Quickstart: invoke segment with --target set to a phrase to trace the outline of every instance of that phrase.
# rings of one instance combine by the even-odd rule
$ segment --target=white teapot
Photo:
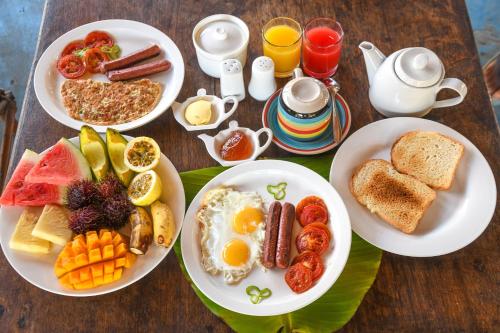
[[[359,46],[363,53],[370,86],[369,93],[370,102],[376,110],[387,117],[404,116],[423,117],[434,108],[447,107],[461,103],[467,94],[467,87],[461,80],[454,78],[444,78],[445,72],[443,64],[434,52],[428,49],[421,47],[406,48],[395,52],[388,57],[384,56],[372,43],[364,41]],[[441,89],[451,89],[456,91],[460,96],[444,100],[436,101],[436,96]]]

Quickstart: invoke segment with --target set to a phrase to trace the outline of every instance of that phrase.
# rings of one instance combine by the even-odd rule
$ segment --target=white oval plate
[[[272,160],[260,160],[245,163],[224,171],[205,185],[193,200],[187,211],[181,237],[182,254],[186,268],[192,280],[205,295],[220,306],[239,313],[258,316],[279,315],[297,310],[311,303],[327,292],[341,273],[348,258],[351,244],[351,231],[348,213],[339,194],[326,180],[312,170],[291,162]],[[323,257],[325,271],[323,275],[312,288],[300,295],[291,291],[284,279],[285,270],[275,268],[266,272],[255,266],[248,276],[235,285],[228,285],[224,283],[222,274],[214,276],[204,271],[201,265],[201,254],[199,229],[195,215],[206,192],[223,184],[236,186],[239,191],[257,191],[265,202],[265,210],[274,199],[266,190],[267,185],[287,181],[286,196],[283,200],[295,205],[305,196],[316,195],[324,199],[329,211],[330,219],[328,224],[333,236],[333,246]],[[258,304],[252,304],[245,290],[250,285],[271,289],[272,296]],[[291,259],[297,254],[294,243],[295,238],[302,227],[295,221],[292,237],[292,246]]]
[[[461,249],[476,239],[487,227],[494,213],[497,195],[495,181],[492,171],[483,155],[469,140],[455,130],[436,122],[424,119],[404,117],[381,120],[370,124],[353,133],[343,144],[337,152],[333,160],[330,172],[330,181],[343,198],[351,218],[353,230],[366,241],[386,251],[401,255],[416,257],[427,257],[443,255]],[[367,159],[382,159],[390,161],[390,151],[395,140],[405,133],[413,130],[435,131],[451,137],[464,145],[465,149],[463,157],[458,167],[452,187],[447,191],[437,191],[437,196],[413,234],[405,234],[389,225],[356,201],[349,189],[349,182],[356,167]]]
[[[50,292],[61,295],[81,297],[101,295],[121,289],[137,281],[145,276],[150,272],[165,258],[172,248],[159,247],[151,244],[147,253],[143,256],[138,256],[136,261],[132,267],[124,270],[122,278],[115,282],[95,288],[86,290],[72,290],[62,287],[54,274],[53,268],[57,257],[62,247],[54,245],[50,254],[34,255],[9,249],[9,241],[23,209],[19,207],[1,206],[0,211],[0,244],[7,259],[16,272],[33,285]],[[174,244],[181,230],[185,209],[185,197],[183,184],[175,167],[166,156],[162,154],[159,164],[155,170],[161,178],[164,190],[160,199],[169,205],[173,212],[176,225],[176,233],[172,243]],[[70,139],[75,145],[79,146],[79,138]],[[128,141],[133,137],[125,136]]]
[[[103,30],[112,35],[122,50],[121,54],[126,55],[155,43],[161,47],[162,53],[156,58],[161,59],[167,58],[173,65],[169,71],[155,74],[145,77],[161,84],[163,89],[161,99],[153,110],[146,115],[133,121],[117,125],[101,126],[90,124],[96,131],[103,133],[110,126],[119,131],[124,131],[139,127],[152,121],[168,109],[178,96],[184,80],[184,63],[181,53],[173,41],[161,31],[153,27],[143,23],[127,20],[104,20],[83,25],[68,32],[57,39],[47,48],[38,61],[34,75],[34,88],[38,100],[47,113],[59,122],[78,131],[85,123],[69,116],[63,104],[60,90],[63,83],[66,79],[57,71],[56,65],[58,57],[65,46],[71,41],[84,38],[90,32],[96,30]],[[90,78],[100,81],[109,82],[105,75],[101,74],[86,75],[82,78]]]

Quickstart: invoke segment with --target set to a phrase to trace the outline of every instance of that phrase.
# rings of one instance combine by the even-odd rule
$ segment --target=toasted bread
[[[436,132],[415,131],[406,133],[402,136],[393,144],[391,152],[391,159],[394,166],[399,172],[413,176],[434,189],[439,190],[446,190],[451,187],[455,174],[456,170],[463,155],[464,150],[464,146],[460,143],[448,137]]]
[[[366,161],[356,169],[351,179],[350,186],[350,190],[359,203],[365,206],[371,211],[393,226],[406,233],[412,233],[415,229],[427,209],[435,198],[437,193],[423,183],[410,176],[399,173],[388,161],[375,159]]]

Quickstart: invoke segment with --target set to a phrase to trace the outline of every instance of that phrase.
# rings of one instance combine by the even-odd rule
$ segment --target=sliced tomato
[[[324,266],[321,257],[317,253],[310,251],[305,251],[293,259],[292,265],[300,263],[311,270],[313,274],[313,281],[319,280],[324,271]]]
[[[323,254],[329,247],[330,240],[326,231],[318,228],[311,228],[305,229],[305,228],[297,235],[296,242],[296,246],[299,253],[306,251],[311,251],[315,252],[319,255]]]
[[[114,45],[114,41],[112,37],[107,33],[103,31],[91,31],[85,38],[84,42],[86,47],[95,48],[103,46],[108,46],[110,47]]]
[[[322,199],[316,196],[307,196],[300,201],[296,207],[296,217],[300,217],[304,208],[309,205],[318,205],[323,206],[327,211],[327,207],[326,205]]]
[[[82,40],[76,40],[67,44],[61,53],[60,58],[65,57],[63,56],[74,54],[75,51],[78,51],[84,48],[85,46],[84,41]]]
[[[328,221],[328,214],[326,209],[322,206],[315,204],[311,204],[304,207],[299,218],[299,223],[304,227],[309,224],[313,223],[318,222],[326,224]]]
[[[313,274],[312,270],[306,267],[302,263],[297,263],[288,269],[285,275],[285,280],[288,285],[293,292],[297,293],[301,293],[307,290],[312,286],[313,282]]]
[[[93,48],[86,50],[83,59],[86,65],[88,71],[92,73],[100,73],[101,71],[101,64],[109,60],[108,56],[98,48]]]
[[[81,58],[73,54],[69,54],[59,59],[57,63],[57,68],[60,73],[66,78],[70,79],[74,79],[80,77],[85,73],[86,69],[85,65]]]
[[[326,224],[319,222],[313,222],[315,223],[308,224],[308,225],[304,227],[304,231],[306,229],[313,228],[317,228],[323,230],[328,234],[329,240],[331,240],[331,234],[330,230]]]

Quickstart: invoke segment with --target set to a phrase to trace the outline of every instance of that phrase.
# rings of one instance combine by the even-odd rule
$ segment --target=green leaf
[[[228,324],[233,330],[244,333],[267,332],[291,332],[304,333],[331,332],[339,329],[351,319],[374,280],[378,271],[382,255],[382,251],[366,242],[353,232],[352,237],[351,252],[347,263],[342,273],[330,290],[312,304],[291,313],[278,316],[259,317],[244,315],[228,310],[216,304],[206,297],[194,284],[190,279],[183,262],[179,238],[175,244],[174,249],[177,256],[181,269],[197,295],[208,309]],[[203,186],[214,177],[226,169],[222,167],[215,167],[180,173],[185,189],[187,202],[190,203],[194,197]],[[293,157],[286,160],[300,164],[309,168],[328,179],[332,157]]]

